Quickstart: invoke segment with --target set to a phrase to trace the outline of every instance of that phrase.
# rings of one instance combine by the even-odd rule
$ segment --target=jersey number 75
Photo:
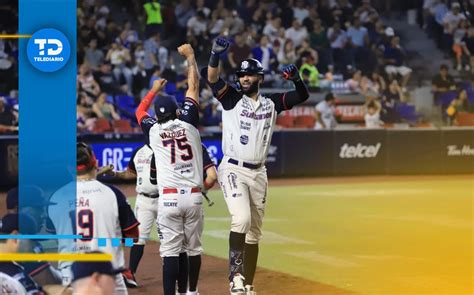
[[[187,138],[186,137],[182,137],[182,138],[169,139],[165,140],[162,141],[164,147],[169,147],[171,148],[170,153],[171,151],[171,164],[175,164],[176,160],[176,147],[185,152],[181,155],[181,159],[184,161],[188,161],[192,159],[193,155],[191,147],[187,142]]]

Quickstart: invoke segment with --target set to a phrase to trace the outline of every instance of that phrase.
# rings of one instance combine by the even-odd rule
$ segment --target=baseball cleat
[[[253,285],[245,285],[246,295],[257,295],[257,294],[254,290],[254,289]]]
[[[239,274],[235,274],[230,285],[230,294],[235,295],[246,295],[246,291],[244,286],[244,282],[245,278],[241,275]]]
[[[123,271],[122,274],[123,277],[126,285],[129,288],[137,288],[138,286],[134,275],[131,271],[127,269],[128,270]]]

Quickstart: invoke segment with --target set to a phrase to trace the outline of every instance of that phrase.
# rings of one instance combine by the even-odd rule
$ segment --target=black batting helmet
[[[251,58],[247,58],[241,62],[240,67],[236,72],[236,77],[241,77],[245,75],[259,75],[263,76],[264,74],[264,70],[262,65],[258,60]]]

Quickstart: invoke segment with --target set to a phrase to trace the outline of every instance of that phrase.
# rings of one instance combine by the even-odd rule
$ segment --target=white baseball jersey
[[[323,100],[316,105],[316,110],[320,113],[321,119],[325,125],[325,129],[331,129],[336,127],[337,123],[337,122],[334,115],[335,113],[335,108],[327,103],[327,101]],[[323,127],[318,120],[315,127],[317,129],[323,129]]]
[[[124,258],[123,247],[113,247],[110,238],[123,238],[122,233],[134,228],[138,223],[129,205],[125,196],[115,187],[106,185],[94,179],[95,180],[78,180],[76,184],[76,201],[71,203],[64,195],[70,193],[72,184],[68,185],[57,192],[51,197],[51,201],[58,204],[49,206],[49,215],[56,229],[57,234],[73,234],[82,235],[83,239],[77,239],[75,243],[71,246],[71,241],[63,240],[59,240],[59,252],[63,253],[94,251],[101,251],[107,253],[111,253],[113,257],[112,263],[114,267],[124,267]],[[98,238],[108,238],[106,247],[98,247]]]
[[[147,145],[145,145],[140,148],[136,150],[128,164],[128,169],[132,170],[137,175],[136,182],[136,191],[138,194],[157,195],[158,193],[158,186],[150,181],[151,175],[151,164],[154,159],[153,154],[153,150]]]
[[[279,112],[292,108],[285,105],[285,99],[286,93],[282,93],[266,95],[259,94],[257,101],[255,101],[246,95],[239,93],[233,88],[229,86],[225,92],[218,99],[223,107],[222,117],[223,129],[222,136],[223,154],[228,157],[252,163],[259,164],[266,161],[277,116]]]
[[[155,155],[155,161],[157,172],[157,180],[160,191],[164,188],[195,187],[202,187],[203,183],[203,167],[202,150],[200,134],[196,127],[199,120],[197,106],[191,99],[186,99],[184,109],[178,119],[173,120],[160,124],[153,118],[146,116],[141,120],[141,126],[143,130],[149,137],[149,143]]]

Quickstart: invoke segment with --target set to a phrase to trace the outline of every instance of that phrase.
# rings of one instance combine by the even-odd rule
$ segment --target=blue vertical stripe
[[[19,0],[19,34],[32,34],[41,29],[48,28],[56,29],[64,33],[69,41],[71,50],[70,58],[65,67],[56,72],[48,73],[39,71],[31,65],[28,59],[26,50],[28,39],[19,39],[19,106],[20,110],[19,123],[19,184],[20,188],[19,205],[21,211],[31,203],[32,196],[25,195],[26,185],[35,185],[42,189],[46,198],[66,184],[75,180],[76,174],[76,68],[76,0]],[[69,220],[73,216],[70,212],[64,212],[63,220]],[[20,231],[27,226],[20,221]],[[75,201],[75,194],[68,196],[71,201]]]

